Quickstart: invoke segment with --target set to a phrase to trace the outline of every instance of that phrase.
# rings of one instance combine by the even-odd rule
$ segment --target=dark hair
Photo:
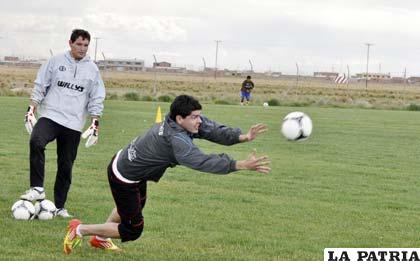
[[[90,42],[91,37],[88,31],[81,29],[74,29],[70,37],[71,42],[75,42],[79,37],[82,37],[83,40],[87,39]]]
[[[186,95],[180,95],[175,98],[170,107],[170,118],[175,121],[176,121],[176,116],[179,115],[183,118],[184,118],[191,114],[191,112],[197,110],[201,110],[202,108],[201,104],[194,97]]]
[[[251,79],[251,75],[250,77],[248,74],[247,79]]]

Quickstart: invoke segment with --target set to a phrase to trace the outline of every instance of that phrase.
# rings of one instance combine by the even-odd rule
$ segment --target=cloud
[[[48,34],[56,32],[66,32],[70,33],[73,28],[92,28],[93,34],[97,31],[103,32],[104,34],[123,33],[137,34],[140,37],[149,41],[162,41],[166,42],[173,41],[186,41],[188,33],[186,25],[192,22],[191,19],[187,19],[174,17],[153,17],[149,16],[135,17],[129,17],[119,16],[112,14],[102,14],[100,15],[88,15],[83,18],[75,17],[71,18],[67,17],[34,15],[17,16],[7,15],[1,17],[0,30],[4,32],[23,33],[36,34],[34,33]],[[14,20],[14,23],[7,23],[11,20]]]
[[[87,29],[95,37],[100,37],[97,50],[112,58],[134,58],[145,59],[147,64],[151,64],[153,53],[175,64],[195,64],[202,65],[203,56],[209,64],[214,64],[215,54],[215,40],[222,40],[219,51],[219,67],[248,68],[250,58],[258,71],[273,67],[291,71],[295,71],[295,62],[300,62],[304,71],[314,67],[330,68],[334,65],[349,64],[362,70],[365,63],[366,48],[364,43],[372,41],[371,59],[372,63],[382,63],[383,70],[401,72],[401,67],[406,66],[416,70],[420,53],[416,44],[420,39],[417,31],[420,26],[420,2],[412,0],[403,1],[389,0],[354,0],[350,2],[341,0],[296,0],[292,1],[256,0],[224,0],[204,1],[182,0],[177,1],[165,0],[154,1],[136,0],[72,0],[73,11],[65,2],[42,0],[33,1],[23,0],[16,0],[3,2],[0,14],[0,55],[48,56],[50,48],[56,53],[69,47],[67,43],[71,30],[77,27]]]
[[[327,1],[324,3],[308,1],[306,4],[291,4],[283,5],[278,14],[289,19],[303,24],[312,25],[319,25],[328,28],[333,28],[339,30],[370,32],[374,33],[377,32],[402,32],[410,35],[414,30],[420,26],[420,22],[417,18],[420,14],[419,9],[411,9],[380,4],[372,5],[370,1],[362,2],[355,1],[355,2],[344,3],[340,1],[334,2]]]

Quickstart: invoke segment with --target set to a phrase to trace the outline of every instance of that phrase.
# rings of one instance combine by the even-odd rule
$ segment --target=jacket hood
[[[171,128],[181,132],[184,132],[189,133],[174,121],[170,118],[169,113],[165,116],[165,120],[166,122]]]
[[[69,51],[65,52],[65,54],[66,59],[68,59],[71,63],[82,62],[87,62],[91,61],[90,56],[86,55],[84,58],[79,61],[77,61],[72,57],[71,52],[72,51]]]

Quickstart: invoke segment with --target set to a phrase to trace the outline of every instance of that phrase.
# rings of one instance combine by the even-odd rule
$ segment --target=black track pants
[[[47,118],[40,118],[34,127],[30,140],[30,186],[33,187],[37,186],[42,187],[44,186],[45,167],[45,149],[47,144],[54,140],[57,142],[57,171],[54,189],[54,197],[56,208],[63,208],[65,204],[70,186],[72,177],[72,168],[74,160],[76,159],[78,146],[80,141],[80,132],[67,128]]]

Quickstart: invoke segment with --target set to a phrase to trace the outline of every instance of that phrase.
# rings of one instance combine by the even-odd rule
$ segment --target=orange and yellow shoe
[[[109,238],[105,240],[99,239],[95,236],[91,236],[90,239],[89,243],[92,247],[106,250],[111,251],[122,251],[122,249],[115,245],[110,238]]]
[[[68,225],[66,234],[64,238],[63,247],[64,253],[69,254],[70,254],[72,250],[80,244],[82,240],[82,237],[78,236],[76,232],[77,227],[81,224],[81,221],[77,219],[73,219],[71,220],[70,220]]]

